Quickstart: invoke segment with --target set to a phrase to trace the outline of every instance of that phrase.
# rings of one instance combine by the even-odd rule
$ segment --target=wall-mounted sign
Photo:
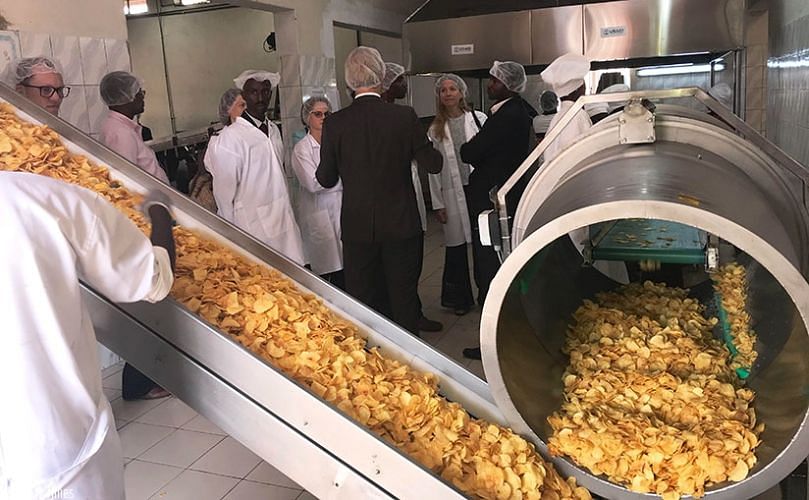
[[[608,27],[602,27],[600,30],[601,38],[622,37],[626,35],[627,30],[626,26],[612,26]]]
[[[459,45],[451,45],[451,55],[455,56],[460,55],[470,55],[474,54],[474,44],[463,44]]]

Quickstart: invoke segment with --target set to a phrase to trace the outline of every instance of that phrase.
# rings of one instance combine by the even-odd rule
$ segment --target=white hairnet
[[[550,114],[556,111],[558,107],[558,97],[553,91],[547,90],[540,95],[540,107],[543,114]]]
[[[241,89],[235,88],[231,88],[224,92],[219,101],[218,116],[221,123],[226,126],[230,124],[231,122],[229,111],[237,99],[242,93]]]
[[[405,74],[406,70],[402,65],[395,63],[389,62],[385,62],[385,75],[383,79],[382,86],[382,91],[387,91],[396,79]]]
[[[350,52],[346,59],[344,67],[346,84],[350,89],[355,90],[362,88],[381,87],[385,76],[385,64],[379,52],[374,48],[363,46],[359,46]]]
[[[588,72],[590,67],[588,60],[583,55],[569,53],[559,57],[550,64],[541,74],[543,81],[550,85],[555,93],[561,98],[571,94],[585,84],[584,79]]]
[[[502,82],[508,90],[519,93],[524,91],[527,83],[527,79],[524,67],[520,64],[512,61],[494,61],[493,66],[488,73]]]
[[[280,82],[281,76],[277,73],[261,70],[254,70],[250,69],[243,72],[233,80],[236,87],[243,90],[244,85],[248,80],[252,79],[259,82],[269,81],[272,87],[276,87]]]
[[[105,75],[100,82],[99,91],[102,99],[107,106],[114,106],[127,104],[134,101],[137,93],[141,90],[142,86],[141,81],[136,77],[130,73],[125,71],[115,71]]]
[[[601,114],[605,114],[609,113],[610,109],[609,105],[606,103],[594,103],[590,104],[586,104],[583,108],[590,118],[594,117]]]
[[[309,125],[307,119],[309,115],[313,110],[315,105],[318,103],[325,103],[329,111],[333,110],[331,104],[327,97],[322,95],[316,95],[310,97],[304,101],[301,110],[301,120],[304,126],[308,127]]]
[[[606,94],[628,92],[631,90],[629,86],[623,83],[617,83],[619,84],[614,84],[603,89],[601,93]],[[624,102],[615,102],[609,104],[609,113],[619,108],[623,108],[626,103]]]
[[[48,58],[44,57],[31,57],[17,60],[9,66],[9,75],[7,82],[13,85],[21,84],[33,76],[39,74],[61,74],[55,62]]]
[[[729,109],[733,108],[732,100],[733,92],[731,88],[728,84],[723,82],[715,85],[708,91],[708,94],[713,97],[718,101],[724,106]]]
[[[603,89],[601,93],[605,94],[626,92],[630,92],[630,88],[627,84],[619,83],[618,84],[614,84]]]
[[[453,74],[442,74],[437,80],[435,85],[435,89],[436,95],[440,95],[440,91],[442,84],[446,81],[453,81],[464,98],[467,95],[468,87],[464,80],[457,75]]]

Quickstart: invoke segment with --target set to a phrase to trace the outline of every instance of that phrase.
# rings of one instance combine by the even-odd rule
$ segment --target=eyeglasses
[[[311,111],[310,114],[311,114],[318,118],[324,118],[330,115],[332,113],[329,111]]]
[[[30,88],[34,88],[39,90],[40,96],[44,98],[50,98],[55,92],[62,98],[66,98],[70,93],[71,88],[67,86],[56,87],[48,86],[39,86],[29,85],[23,84],[22,86]]]

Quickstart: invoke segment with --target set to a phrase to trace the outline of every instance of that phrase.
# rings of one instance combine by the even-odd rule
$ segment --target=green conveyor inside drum
[[[590,241],[593,242],[592,255],[593,260],[624,261],[635,261],[652,260],[672,264],[691,264],[702,265],[705,261],[705,248],[707,241],[707,233],[691,226],[667,221],[651,219],[623,219],[589,226]]]

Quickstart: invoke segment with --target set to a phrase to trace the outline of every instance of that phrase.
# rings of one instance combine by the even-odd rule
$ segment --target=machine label
[[[622,37],[626,35],[627,30],[626,26],[612,26],[608,27],[604,27],[600,29],[601,38]]]
[[[464,44],[460,45],[451,45],[451,56],[464,55],[470,55],[474,54],[474,44]]]

